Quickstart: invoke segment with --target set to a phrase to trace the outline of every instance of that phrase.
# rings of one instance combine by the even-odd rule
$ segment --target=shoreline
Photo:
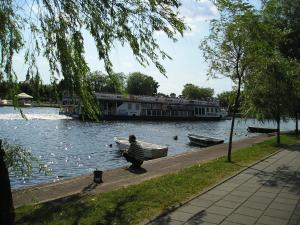
[[[196,147],[192,151],[186,152],[173,156],[156,159],[144,162],[143,167],[146,172],[137,174],[138,173],[133,173],[127,170],[123,167],[104,171],[103,178],[104,183],[98,185],[94,183],[92,174],[89,174],[76,177],[70,178],[53,183],[47,183],[13,190],[14,207],[18,207],[25,204],[40,203],[56,200],[79,195],[93,194],[115,190],[133,184],[137,184],[150,179],[164,175],[169,173],[173,173],[177,171],[190,166],[196,163],[201,163],[226,155],[227,151],[228,143],[226,143],[206,148],[207,149],[198,152]],[[269,139],[274,136],[265,134],[233,142],[233,151],[235,151]]]

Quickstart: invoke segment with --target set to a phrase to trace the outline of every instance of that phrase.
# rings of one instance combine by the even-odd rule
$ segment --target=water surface
[[[8,142],[23,145],[39,158],[41,162],[46,164],[50,167],[52,171],[51,175],[46,176],[35,171],[31,178],[11,177],[12,188],[18,188],[43,183],[55,181],[69,177],[90,173],[96,168],[105,170],[127,165],[127,163],[120,155],[116,145],[112,139],[116,136],[128,137],[131,134],[136,135],[138,139],[157,144],[168,145],[169,149],[168,155],[173,155],[192,150],[194,147],[189,145],[189,141],[187,137],[188,133],[211,136],[228,140],[230,124],[231,120],[216,121],[180,122],[118,121],[110,122],[106,121],[97,123],[91,122],[82,122],[77,120],[73,120],[65,116],[58,115],[58,109],[52,108],[26,108],[23,112],[27,115],[28,120],[22,119],[21,115],[11,107],[0,107],[0,139],[7,139]],[[235,130],[234,140],[246,138],[256,134],[249,134],[246,130],[247,126],[252,126],[275,127],[274,122],[267,122],[263,125],[252,119],[245,120],[237,119]],[[289,130],[294,129],[294,125],[293,121],[288,121],[282,125],[282,130]],[[172,138],[176,135],[178,136],[177,142]],[[108,146],[113,143],[113,147]]]

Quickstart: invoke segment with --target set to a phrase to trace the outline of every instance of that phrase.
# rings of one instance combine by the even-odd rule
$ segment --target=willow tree
[[[10,84],[10,97],[15,99],[16,92],[14,87],[16,83],[18,74],[15,73],[13,64],[15,57],[21,50],[25,50],[24,59],[29,68],[29,72],[35,76],[40,74],[36,59],[40,56],[46,57],[49,64],[52,79],[58,76],[62,76],[71,91],[80,97],[83,109],[89,117],[96,118],[99,112],[98,108],[88,84],[89,67],[85,57],[85,53],[83,33],[87,33],[93,38],[98,54],[99,61],[103,61],[106,72],[110,75],[114,72],[110,55],[111,49],[118,44],[129,47],[136,58],[142,65],[154,64],[162,74],[166,72],[160,60],[171,57],[160,48],[155,37],[155,32],[165,33],[169,39],[175,41],[178,33],[182,35],[186,27],[179,15],[180,0],[147,0],[143,1],[129,0],[125,1],[115,0],[36,0],[27,1],[11,0],[0,0],[0,73]],[[4,159],[0,156],[0,165]]]
[[[129,46],[137,60],[143,65],[154,64],[162,74],[166,72],[160,60],[171,57],[160,48],[155,37],[155,32],[163,32],[174,42],[178,33],[182,35],[186,27],[179,15],[180,0],[164,1],[149,0],[143,1],[129,0],[125,1],[111,0],[81,0],[77,1],[61,0],[22,1],[14,0],[0,0],[0,46],[1,50],[0,61],[0,71],[9,81],[14,82],[17,76],[13,69],[14,54],[25,48],[25,61],[28,65],[30,73],[34,75],[39,75],[37,64],[37,56],[45,56],[49,63],[51,76],[62,76],[69,84],[73,92],[81,98],[82,105],[86,113],[93,118],[97,116],[98,110],[94,103],[92,95],[88,88],[87,79],[89,68],[85,56],[83,33],[88,33],[94,39],[99,60],[103,62],[107,73],[111,76],[113,67],[110,57],[110,50],[117,44]]]
[[[209,64],[208,76],[215,78],[215,77],[222,76],[228,77],[236,84],[236,88],[229,139],[228,156],[228,161],[231,162],[231,156],[233,132],[236,115],[239,105],[241,90],[247,71],[251,64],[252,59],[250,56],[253,51],[254,47],[250,37],[255,33],[256,17],[253,7],[241,0],[217,0],[215,3],[220,13],[220,18],[216,20],[212,20],[210,23],[210,34],[201,43],[200,48],[203,52],[203,55],[205,59]]]

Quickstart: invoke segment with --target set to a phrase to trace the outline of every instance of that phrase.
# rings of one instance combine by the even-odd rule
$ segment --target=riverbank
[[[26,108],[31,107],[45,107],[56,108],[60,108],[61,106],[62,105],[57,103],[41,102],[32,102],[30,106],[26,106]],[[0,108],[1,106],[4,107],[11,107],[15,106],[13,105],[11,100],[7,100],[10,102],[6,103],[0,103]],[[20,106],[21,108],[25,106]]]
[[[240,170],[251,163],[275,152],[279,149],[274,146],[276,140],[268,135],[263,135],[258,137],[236,142],[233,155],[234,163],[227,163],[224,157],[218,158],[226,153],[226,144],[209,148],[206,151],[185,153],[178,156],[153,161],[147,163],[143,166],[147,172],[139,174],[133,174],[126,170],[120,169],[104,172],[104,183],[100,185],[93,185],[92,176],[85,176],[74,179],[67,180],[59,183],[44,185],[29,189],[25,189],[18,192],[23,199],[27,199],[31,195],[38,194],[30,202],[39,202],[41,196],[52,195],[62,191],[68,192],[70,195],[52,202],[30,206],[21,207],[17,209],[18,224],[73,224],[74,222],[82,224],[136,224],[147,218],[149,218],[158,213],[189,198],[197,193],[202,191],[214,184]],[[296,139],[292,137],[283,136],[282,140],[284,144],[296,143]],[[14,192],[14,198],[16,203],[16,192]],[[207,161],[215,158],[215,160],[208,162]],[[161,176],[167,173],[172,173],[167,175]],[[52,200],[49,198],[43,201]],[[79,187],[84,184],[84,188]],[[75,191],[79,188],[79,192]]]
[[[16,207],[26,204],[35,203],[39,203],[66,197],[71,195],[80,194],[106,192],[110,191],[133,184],[139,183],[146,180],[183,169],[197,163],[201,163],[226,155],[228,144],[226,143],[219,145],[210,147],[200,151],[196,147],[191,151],[176,155],[171,157],[167,157],[144,162],[143,167],[146,170],[145,173],[137,174],[127,171],[124,167],[111,170],[104,171],[103,177],[104,183],[100,185],[94,185],[92,175],[86,175],[64,180],[58,182],[39,185],[29,188],[20,189],[13,192],[14,203]],[[234,142],[233,151],[250,146],[257,143],[270,139],[271,135],[262,135]]]

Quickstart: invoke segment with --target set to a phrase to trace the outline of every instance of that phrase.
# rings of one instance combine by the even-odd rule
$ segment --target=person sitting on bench
[[[129,137],[129,141],[130,145],[127,151],[126,149],[122,154],[128,162],[131,162],[132,164],[129,168],[135,169],[139,169],[143,163],[144,159],[144,156],[142,147],[136,142],[136,138],[134,135],[130,135]]]

